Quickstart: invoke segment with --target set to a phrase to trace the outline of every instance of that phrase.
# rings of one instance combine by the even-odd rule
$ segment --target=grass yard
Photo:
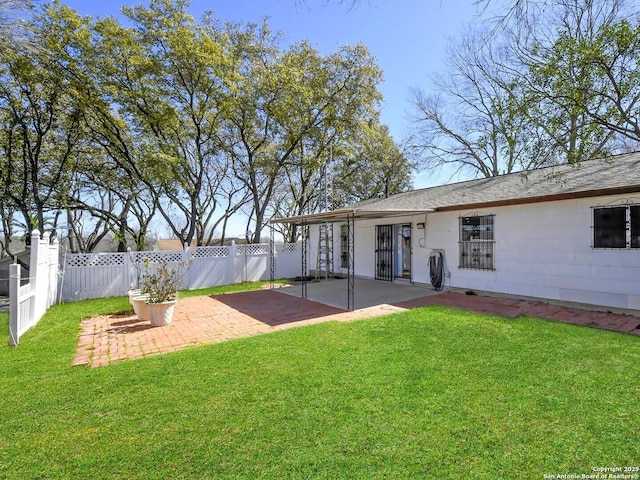
[[[264,288],[269,288],[270,284],[270,281],[257,281],[253,282],[245,282],[215,287],[210,287],[199,289],[181,291],[178,298],[184,298],[207,295],[215,295],[233,293],[252,290],[258,290]],[[280,280],[275,280],[276,284],[287,282],[285,278]]]
[[[527,318],[505,319],[432,306],[396,315],[348,323],[326,323],[202,347],[96,369],[71,367],[81,317],[129,309],[125,298],[77,302],[52,308],[36,328],[26,334],[16,350],[0,345],[0,479],[61,478],[140,479],[195,478],[297,479],[520,478],[542,479],[545,475],[594,474],[593,467],[640,467],[640,341],[638,337]],[[2,331],[7,332],[7,315],[0,317]]]

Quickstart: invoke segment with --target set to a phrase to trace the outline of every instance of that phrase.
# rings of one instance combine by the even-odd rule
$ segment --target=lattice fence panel
[[[276,244],[276,252],[279,253],[298,253],[302,250],[300,244],[294,243],[285,243],[283,244]]]
[[[88,254],[68,255],[66,259],[66,267],[106,267],[121,266],[125,265],[126,260],[125,255],[127,254],[119,253],[112,253],[108,254]]]
[[[183,261],[185,257],[184,253],[180,251],[171,252],[150,251],[146,252],[133,252],[133,259],[135,263],[158,263],[163,261],[168,263],[179,262]]]
[[[269,254],[269,244],[249,244],[245,245],[237,245],[237,255],[260,255]]]
[[[198,247],[188,250],[193,258],[211,258],[228,257],[230,254],[230,247],[224,246],[206,246],[202,247]]]

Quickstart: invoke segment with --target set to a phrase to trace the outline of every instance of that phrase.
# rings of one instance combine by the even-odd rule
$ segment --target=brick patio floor
[[[172,324],[161,327],[153,327],[147,322],[140,322],[133,313],[100,316],[84,319],[82,323],[73,365],[105,366],[116,362],[169,352],[192,346],[225,341],[300,326],[329,321],[347,321],[378,316],[421,306],[436,304],[513,318],[525,315],[632,334],[640,336],[640,316],[636,316],[594,311],[516,299],[465,295],[458,293],[442,293],[392,305],[384,304],[351,312],[289,295],[273,290],[262,290],[214,296],[193,297],[181,300],[176,305]]]

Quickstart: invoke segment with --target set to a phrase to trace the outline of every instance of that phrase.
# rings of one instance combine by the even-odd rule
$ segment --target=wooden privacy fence
[[[137,285],[145,271],[153,272],[159,262],[165,261],[172,268],[178,269],[182,275],[184,289],[194,289],[252,281],[269,280],[272,266],[274,278],[287,278],[301,275],[301,250],[299,244],[260,244],[236,245],[230,246],[215,246],[193,247],[183,251],[142,251],[121,253],[69,254],[65,256],[62,280],[62,297],[64,301],[69,301],[125,295],[128,289]],[[273,248],[273,263],[272,265],[270,248]]]
[[[44,233],[41,239],[39,230],[34,230],[31,235],[31,246],[28,283],[22,285],[21,268],[19,264],[15,263],[10,266],[9,291],[10,304],[9,317],[9,341],[11,346],[18,345],[20,337],[29,329],[38,323],[49,307],[56,302],[58,289],[59,257],[59,247],[57,238],[50,244],[50,233]]]

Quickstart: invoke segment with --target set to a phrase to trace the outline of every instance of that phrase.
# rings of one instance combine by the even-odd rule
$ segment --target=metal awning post
[[[270,289],[274,290],[275,284],[275,239],[274,224],[270,224],[270,247],[269,251],[270,257],[269,259],[270,263]]]
[[[307,249],[309,232],[309,228],[305,220],[303,220],[301,226],[302,224],[302,257],[301,288],[301,294],[302,298],[307,298],[307,277],[308,273],[307,266]]]
[[[349,312],[355,309],[354,297],[355,277],[354,245],[355,243],[355,214],[347,215],[348,260],[348,272],[347,276],[348,286],[347,293],[348,297],[347,302]]]

